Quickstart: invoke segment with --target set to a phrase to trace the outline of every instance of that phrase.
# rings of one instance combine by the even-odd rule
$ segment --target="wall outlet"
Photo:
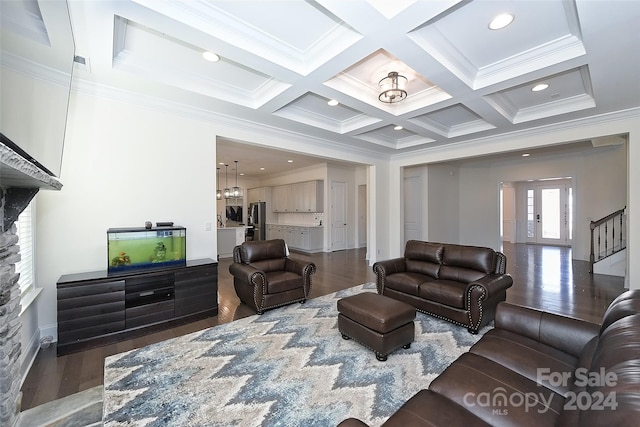
[[[212,229],[212,223],[210,222],[205,222],[205,231],[211,231]]]

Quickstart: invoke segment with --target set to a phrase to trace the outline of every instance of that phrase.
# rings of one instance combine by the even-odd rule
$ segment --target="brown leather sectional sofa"
[[[486,333],[470,350],[455,361],[424,390],[420,391],[410,399],[384,423],[382,427],[457,426],[617,426],[640,426],[640,313],[640,290],[626,291],[613,301],[606,312],[600,325],[502,302],[496,307],[495,328]],[[355,419],[348,419],[339,424],[340,427],[363,427],[367,424]]]
[[[377,262],[372,266],[377,278],[377,293],[411,304],[422,312],[467,327],[470,333],[475,333],[493,319],[496,305],[506,299],[506,291],[513,283],[511,276],[506,273],[506,259],[505,255],[490,248],[409,240],[406,244],[404,257]]]

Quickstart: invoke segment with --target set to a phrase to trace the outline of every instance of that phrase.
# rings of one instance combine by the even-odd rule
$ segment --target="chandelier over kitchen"
[[[227,199],[231,198],[231,191],[228,186],[228,176],[227,172],[228,164],[225,164],[225,187],[223,191],[224,198]]]
[[[231,190],[231,197],[234,198],[238,198],[242,197],[242,190],[238,185],[238,162],[239,161],[235,160],[235,164],[236,176],[235,185]]]
[[[379,85],[381,89],[379,96],[379,101],[386,103],[396,103],[402,101],[407,97],[407,93],[405,89],[408,79],[394,71],[392,71],[384,78],[379,81]]]
[[[217,200],[221,200],[222,198],[222,192],[219,188],[220,184],[220,169],[218,166],[217,171],[217,186],[218,188],[216,192],[216,198]]]

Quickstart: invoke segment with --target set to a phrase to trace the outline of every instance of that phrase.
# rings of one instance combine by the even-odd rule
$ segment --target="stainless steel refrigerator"
[[[266,202],[256,202],[249,205],[248,219],[247,223],[249,227],[253,227],[253,240],[266,240]]]

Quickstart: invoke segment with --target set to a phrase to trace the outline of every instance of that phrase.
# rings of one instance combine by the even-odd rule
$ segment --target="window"
[[[20,215],[16,223],[17,229],[17,234],[19,239],[18,244],[20,248],[21,260],[16,265],[16,271],[20,273],[18,282],[20,286],[21,295],[26,295],[30,290],[34,288],[34,244],[33,207],[34,203],[33,199]]]

